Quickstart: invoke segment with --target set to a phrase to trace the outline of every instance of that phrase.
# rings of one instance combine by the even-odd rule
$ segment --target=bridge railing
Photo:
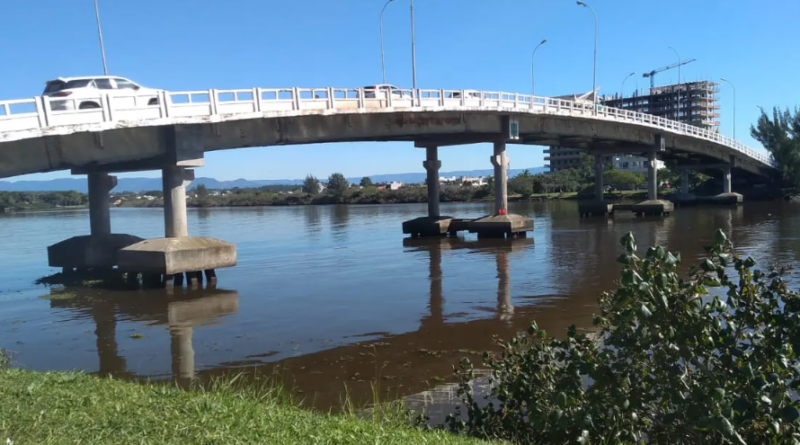
[[[100,94],[94,97],[38,97],[0,102],[0,132],[117,121],[131,122],[178,117],[242,115],[284,111],[333,110],[439,108],[460,107],[480,109],[497,109],[538,114],[551,114],[628,122],[669,130],[673,132],[712,141],[727,146],[767,165],[775,166],[771,157],[711,130],[643,113],[593,104],[588,101],[576,101],[498,91],[427,89],[399,89],[390,91],[359,88],[329,88],[265,88],[160,92],[156,95],[132,91],[127,94],[110,95]]]

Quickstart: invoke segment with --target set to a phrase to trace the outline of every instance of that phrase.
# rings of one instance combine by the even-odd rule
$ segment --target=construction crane
[[[650,77],[650,82],[651,88],[655,87],[655,76],[657,73],[665,71],[685,65],[690,63],[696,61],[696,59],[690,59],[682,61],[670,65],[647,72],[643,73],[644,78]],[[679,81],[680,84],[680,78]]]

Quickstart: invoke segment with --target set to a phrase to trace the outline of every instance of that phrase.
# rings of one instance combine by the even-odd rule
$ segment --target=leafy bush
[[[621,240],[625,251],[617,260],[624,265],[617,291],[600,295],[595,333],[578,333],[573,325],[564,340],[552,338],[533,323],[527,333],[504,343],[501,355],[484,355],[484,362],[491,370],[492,391],[487,401],[481,400],[472,391],[473,367],[465,358],[458,371],[465,412],[458,412],[447,420],[452,430],[483,438],[502,439],[518,443],[648,443],[671,444],[727,443],[744,444],[798,444],[800,440],[797,388],[800,384],[800,297],[787,289],[779,271],[754,271],[755,261],[732,253],[732,245],[722,231],[716,232],[714,245],[707,248],[708,258],[689,270],[687,278],[679,277],[680,255],[667,252],[663,247],[650,247],[643,259],[637,256],[634,237],[630,233]]]

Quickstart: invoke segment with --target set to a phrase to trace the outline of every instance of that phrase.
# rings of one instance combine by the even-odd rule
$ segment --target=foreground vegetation
[[[472,391],[473,365],[465,358],[459,371],[464,411],[448,419],[451,430],[481,438],[502,439],[522,444],[625,443],[691,444],[710,443],[759,444],[800,444],[800,401],[796,395],[800,382],[800,295],[787,289],[780,271],[755,270],[755,260],[732,254],[732,244],[720,230],[705,259],[684,277],[678,275],[682,257],[661,247],[650,247],[643,258],[637,257],[635,240],[630,233],[621,240],[625,251],[618,259],[623,266],[618,290],[600,295],[594,334],[579,333],[573,325],[563,340],[550,337],[533,323],[528,332],[503,344],[501,355],[485,355],[484,364],[491,369],[492,390],[488,401],[484,401]]]
[[[353,415],[333,415],[314,413],[300,409],[276,389],[267,387],[240,386],[235,383],[216,384],[206,390],[184,390],[168,385],[131,383],[79,374],[41,373],[12,369],[0,370],[0,442],[5,443],[7,437],[14,445],[37,444],[157,444],[161,445],[210,444],[426,444],[465,445],[483,442],[442,432],[420,430],[409,427],[395,411],[382,414],[377,410],[372,419],[361,419]]]

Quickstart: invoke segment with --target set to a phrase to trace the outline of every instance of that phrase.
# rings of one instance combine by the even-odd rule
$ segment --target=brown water
[[[680,209],[667,218],[637,219],[624,214],[612,219],[579,219],[574,201],[512,205],[512,211],[535,218],[535,230],[529,239],[480,241],[472,237],[428,241],[402,239],[400,223],[425,213],[426,205],[326,206],[192,210],[189,216],[190,234],[217,237],[238,245],[239,266],[219,271],[218,289],[118,292],[101,289],[73,289],[74,298],[51,299],[51,289],[33,284],[37,278],[56,272],[46,266],[46,245],[89,231],[88,214],[84,211],[2,216],[0,224],[0,348],[11,350],[17,366],[40,370],[82,370],[132,378],[200,380],[229,371],[279,373],[310,403],[321,408],[338,406],[346,393],[358,405],[372,400],[371,385],[378,383],[383,398],[407,396],[452,381],[452,366],[465,355],[479,362],[479,351],[493,349],[492,336],[510,337],[534,320],[556,336],[572,324],[590,327],[598,293],[611,289],[618,272],[619,238],[631,230],[642,247],[658,243],[681,252],[686,263],[694,263],[718,227],[729,233],[739,252],[752,254],[763,264],[796,262],[800,243],[800,206],[782,202],[748,203],[738,208],[701,207]],[[163,235],[161,209],[116,209],[112,211],[113,231],[147,237]],[[490,207],[478,204],[442,205],[444,214],[474,218],[488,212]]]

